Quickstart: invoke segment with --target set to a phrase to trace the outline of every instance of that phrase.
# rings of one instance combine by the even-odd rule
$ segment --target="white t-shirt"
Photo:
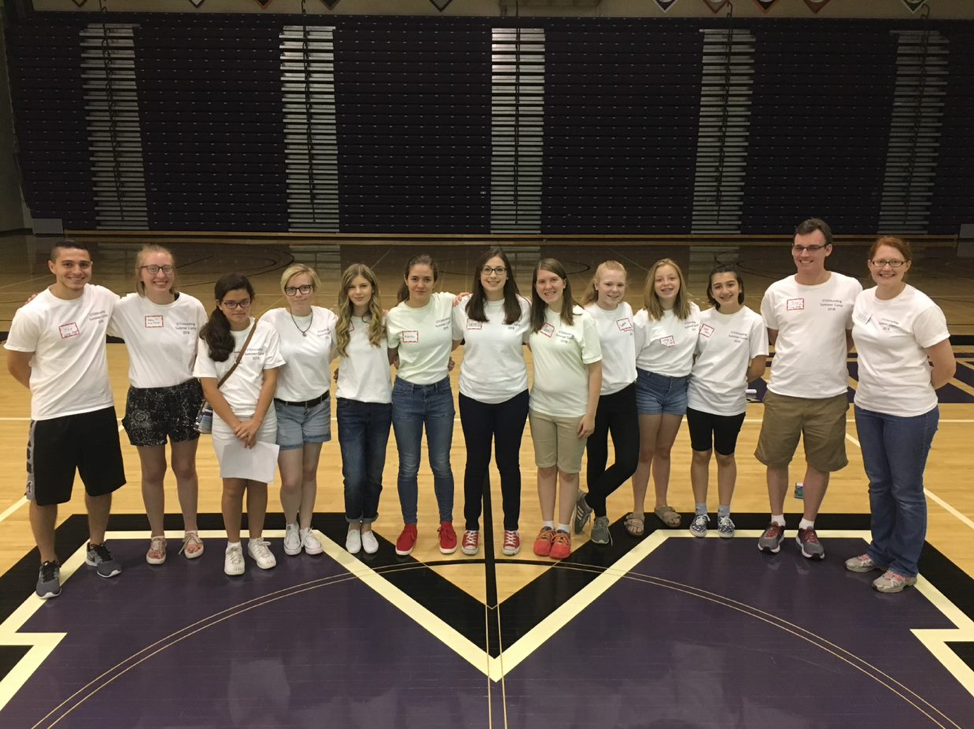
[[[523,346],[530,329],[530,302],[519,297],[521,312],[519,319],[510,325],[504,323],[505,313],[503,300],[494,302],[484,301],[484,312],[488,322],[475,321],[468,318],[467,307],[470,297],[466,297],[453,310],[453,340],[464,340],[464,350],[459,379],[460,392],[465,396],[486,404],[498,404],[511,399],[528,388],[527,368],[524,359]]]
[[[541,330],[529,334],[534,370],[533,386],[530,397],[530,410],[553,417],[573,418],[585,416],[588,403],[588,365],[602,360],[600,341],[594,319],[578,305],[573,308],[573,323],[570,327],[562,321],[560,313],[556,313],[547,307],[545,311],[545,324]]]
[[[388,359],[388,348],[384,338],[377,347],[370,343],[368,335],[369,319],[351,316],[350,325],[350,338],[346,350],[346,356],[339,359],[339,374],[336,394],[337,398],[373,403],[391,403],[391,371]]]
[[[338,318],[332,311],[313,305],[311,316],[292,318],[287,308],[277,308],[266,312],[262,318],[277,330],[280,338],[280,352],[286,362],[279,373],[275,397],[286,402],[306,402],[330,391],[330,363],[335,355],[335,326]]]
[[[852,313],[855,300],[862,290],[861,284],[853,278],[832,271],[828,282],[813,286],[798,284],[793,275],[772,284],[765,293],[761,307],[761,313],[769,330],[778,330],[768,389],[776,394],[809,399],[824,399],[846,393],[848,385],[846,329],[852,329]]]
[[[397,376],[410,383],[420,385],[434,384],[448,376],[448,364],[452,346],[452,311],[455,295],[448,293],[432,293],[428,304],[420,308],[410,307],[403,301],[387,313],[387,339],[389,348],[398,348],[399,364]]]
[[[47,289],[15,313],[5,345],[8,350],[33,354],[30,364],[31,418],[36,421],[51,419],[113,407],[113,400],[107,368],[106,339],[108,324],[118,300],[116,294],[102,286],[87,284],[79,298],[71,300],[58,299]]]
[[[931,382],[931,368],[925,350],[949,338],[946,320],[942,310],[926,295],[909,284],[895,299],[883,301],[875,296],[875,287],[862,292],[855,301],[852,334],[857,349],[859,382],[855,398],[856,405],[870,411],[907,417],[922,415],[937,406],[937,396]]]
[[[273,324],[262,319],[256,324],[256,330],[237,368],[219,389],[234,413],[239,416],[254,414],[258,402],[263,381],[263,371],[280,367],[286,363],[280,351],[280,338]],[[245,330],[231,332],[235,342],[234,350],[225,362],[214,362],[209,355],[209,347],[204,339],[199,339],[199,348],[193,374],[199,378],[214,378],[218,382],[233,365],[250,331],[249,327]]]
[[[722,314],[715,307],[701,312],[699,334],[696,346],[696,356],[691,373],[688,388],[688,404],[691,409],[716,415],[727,416],[737,415],[746,411],[746,373],[750,361],[756,357],[767,356],[769,349],[767,329],[761,316],[745,306],[733,315]]]
[[[604,396],[620,392],[636,380],[636,354],[632,306],[623,301],[612,311],[603,310],[596,302],[589,305],[584,308],[593,318],[596,324],[603,356],[602,365],[602,385],[600,395]]]
[[[636,357],[636,366],[642,370],[669,377],[682,377],[690,374],[699,326],[700,310],[696,303],[691,303],[689,316],[684,320],[679,319],[672,310],[664,311],[663,317],[659,320],[650,319],[646,309],[639,309],[634,318]]]
[[[110,320],[108,332],[125,340],[129,356],[129,383],[134,388],[151,388],[172,387],[191,379],[196,356],[199,331],[207,321],[208,317],[203,304],[194,297],[181,292],[171,304],[159,305],[136,293],[130,293],[119,301]]]

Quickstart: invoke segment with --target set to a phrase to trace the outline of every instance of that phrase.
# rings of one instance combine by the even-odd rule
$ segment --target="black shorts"
[[[41,507],[68,502],[71,498],[76,468],[89,495],[98,496],[112,493],[126,483],[114,406],[105,409],[47,420],[31,421],[27,455],[27,478],[26,497]]]
[[[713,449],[719,454],[726,456],[734,454],[739,433],[743,424],[746,413],[730,416],[717,415],[688,408],[686,416],[691,439],[691,446],[694,451],[703,452]]]
[[[156,446],[165,445],[168,437],[173,443],[198,439],[199,435],[195,423],[203,399],[201,385],[195,378],[175,386],[158,388],[130,388],[126,400],[126,411],[122,422],[132,446]]]

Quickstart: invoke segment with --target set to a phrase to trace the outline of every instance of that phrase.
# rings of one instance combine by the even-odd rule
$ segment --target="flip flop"
[[[680,526],[681,518],[679,514],[670,505],[664,505],[655,509],[654,513],[663,523],[667,528],[676,528]]]

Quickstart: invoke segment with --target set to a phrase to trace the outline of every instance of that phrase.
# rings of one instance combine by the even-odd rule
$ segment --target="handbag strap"
[[[258,320],[256,319],[233,365],[218,382],[217,387],[219,389],[233,373],[239,364],[248,346],[251,341],[257,326]]]

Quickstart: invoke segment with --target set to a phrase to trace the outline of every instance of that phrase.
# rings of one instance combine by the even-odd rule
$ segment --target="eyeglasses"
[[[295,286],[286,286],[284,289],[284,293],[288,296],[293,296],[298,293],[305,294],[309,294],[314,290],[314,286],[309,284],[293,287]]]
[[[507,271],[506,267],[501,266],[493,267],[486,266],[481,269],[481,275],[488,276],[492,273],[498,276],[504,275]]]
[[[141,269],[145,269],[152,275],[157,275],[161,271],[167,275],[171,275],[174,271],[174,266],[169,264],[163,265],[150,264],[141,266]]]
[[[793,245],[792,248],[793,252],[797,254],[801,254],[805,252],[816,253],[826,248],[828,244],[824,245],[813,245],[809,246]]]
[[[874,266],[880,269],[885,268],[888,264],[892,269],[897,269],[903,266],[907,262],[903,260],[873,260],[869,262]]]
[[[239,308],[244,309],[248,308],[252,303],[251,299],[245,299],[238,301],[228,301],[226,300],[221,302],[222,305],[232,310]]]

